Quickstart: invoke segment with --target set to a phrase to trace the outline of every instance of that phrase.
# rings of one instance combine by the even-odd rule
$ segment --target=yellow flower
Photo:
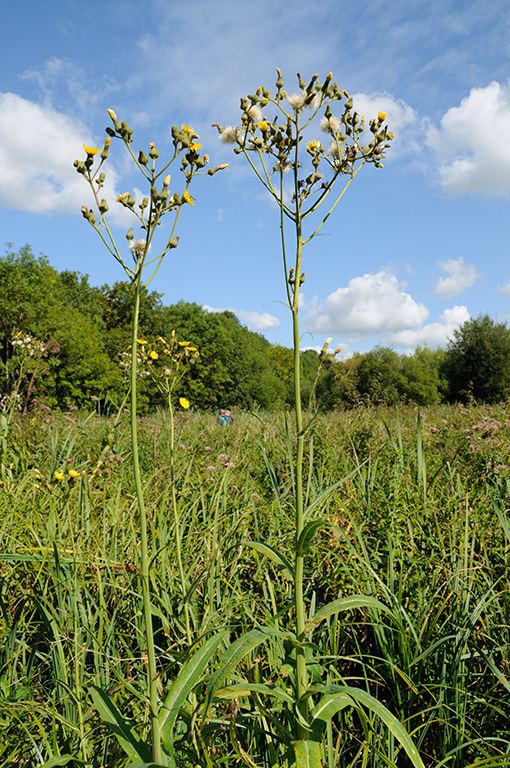
[[[189,149],[191,150],[189,151],[194,151],[198,152],[200,148],[202,148],[203,145],[199,143],[196,142],[192,144],[191,145]]]
[[[84,145],[82,145],[84,149],[88,156],[92,156],[102,151],[99,149],[91,147]]]
[[[382,122],[383,121],[387,119],[388,114],[387,112],[379,111],[378,114],[378,120]]]
[[[307,147],[306,147],[308,151],[313,153],[316,152],[322,151],[323,149],[321,142],[317,140],[313,140],[308,142]]]
[[[193,128],[186,124],[181,124],[181,128],[182,132],[190,136],[194,136],[195,133]]]
[[[111,141],[111,136],[110,138],[109,136],[105,138],[105,149],[110,147]]]
[[[147,342],[146,340],[142,338],[143,339],[137,339],[138,343],[143,346],[143,345],[147,344]]]
[[[192,197],[188,192],[189,191],[184,191],[183,196],[183,200],[187,203],[193,206],[194,204],[195,198]]]
[[[189,346],[190,342],[188,341],[182,341],[178,342],[178,344],[183,347],[185,347]]]
[[[108,109],[107,111],[109,115],[113,121],[117,121],[117,116],[113,109]]]
[[[64,475],[62,471],[55,471],[54,476],[55,480],[62,481],[64,480]]]
[[[158,353],[154,351],[152,351],[149,353],[149,357],[153,359],[153,360],[157,360],[159,357]]]
[[[70,478],[76,478],[80,476],[80,474],[78,471],[71,469],[70,469],[68,473]]]
[[[179,401],[180,404],[183,409],[187,409],[190,407],[190,403],[189,402],[186,398],[181,397],[180,396]]]
[[[189,351],[193,352],[198,351],[196,347],[192,346],[190,346],[188,347]]]
[[[267,132],[268,128],[268,125],[266,121],[265,120],[258,122],[258,127],[263,133]]]

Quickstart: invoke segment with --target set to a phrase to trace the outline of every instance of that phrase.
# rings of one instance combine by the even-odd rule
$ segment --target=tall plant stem
[[[160,733],[158,715],[157,680],[155,650],[150,593],[148,528],[139,461],[137,423],[137,347],[141,281],[143,259],[140,259],[134,281],[135,297],[134,302],[132,334],[131,377],[131,432],[133,464],[136,493],[140,518],[141,554],[142,586],[142,595],[148,664],[148,695],[150,711],[150,722],[152,737],[152,749],[154,762],[161,763],[162,758]]]
[[[305,642],[305,609],[303,591],[304,558],[297,547],[304,525],[303,486],[303,469],[304,439],[303,420],[301,400],[300,345],[299,318],[299,291],[303,243],[302,240],[301,223],[298,213],[296,224],[296,233],[297,239],[294,293],[291,307],[293,324],[293,377],[297,442],[295,464],[295,510],[296,546],[294,588],[295,597],[296,633],[299,643]],[[296,690],[299,711],[303,719],[307,722],[308,706],[308,699],[304,697],[308,686],[304,648],[298,646],[296,654]],[[301,722],[298,726],[298,734],[300,739],[306,739],[308,734]]]

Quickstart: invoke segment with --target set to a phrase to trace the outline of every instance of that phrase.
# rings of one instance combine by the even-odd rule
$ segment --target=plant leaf
[[[321,747],[320,742],[307,740],[300,740],[292,743],[296,759],[295,764],[295,768],[322,768],[321,753]]]
[[[91,685],[89,690],[94,703],[102,719],[116,736],[124,751],[131,760],[141,760],[146,763],[152,759],[151,751],[125,719],[107,693],[97,686]]]
[[[346,698],[350,699],[353,706],[357,704],[363,705],[380,718],[393,735],[404,749],[415,768],[425,768],[415,745],[407,731],[397,718],[378,700],[364,690],[348,686],[338,686],[335,694],[327,693],[311,711],[312,727],[320,721],[327,723],[335,713],[347,706]]]
[[[243,543],[266,557],[276,564],[277,566],[289,580],[294,580],[294,569],[290,563],[279,551],[268,545],[262,542],[254,541],[244,541]]]
[[[314,520],[305,525],[297,543],[297,555],[303,555],[309,548],[314,536],[318,530],[331,527],[331,523],[324,519],[325,520]]]
[[[284,690],[272,685],[266,684],[247,683],[245,684],[234,684],[218,690],[215,695],[216,698],[235,698],[244,696],[248,696],[253,692],[269,695],[293,705],[296,700]]]
[[[167,695],[160,711],[159,718],[162,742],[171,749],[172,731],[181,706],[201,676],[218,647],[227,634],[227,629],[216,634],[200,647],[184,665],[171,685]]]
[[[374,610],[383,611],[392,615],[391,609],[380,601],[370,596],[360,595],[354,595],[332,601],[320,609],[306,622],[305,629],[306,634],[313,631],[325,619],[332,615],[341,611],[363,608],[370,608]]]

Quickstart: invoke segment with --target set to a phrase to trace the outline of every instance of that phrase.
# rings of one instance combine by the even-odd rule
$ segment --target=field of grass
[[[307,554],[304,583],[308,617],[330,601],[360,595],[380,601],[345,600],[340,611],[322,616],[306,649],[315,702],[322,696],[338,697],[342,685],[361,691],[357,706],[339,706],[325,728],[325,766],[411,766],[395,731],[363,703],[364,691],[382,703],[409,732],[426,766],[510,766],[510,625],[508,580],[510,564],[510,405],[461,407],[362,409],[316,417],[304,459],[307,521],[317,521]],[[143,641],[138,516],[132,470],[128,419],[73,412],[64,414],[43,409],[24,418],[3,419],[0,447],[0,765],[112,768],[141,763],[149,729],[146,701],[147,658]],[[209,663],[203,663],[165,724],[174,744],[176,766],[290,766],[287,703],[282,692],[292,689],[296,651],[283,632],[294,603],[285,563],[275,552],[289,557],[294,550],[293,423],[291,415],[238,414],[233,427],[218,427],[212,414],[180,413],[176,419],[175,485],[170,484],[170,425],[166,412],[140,419],[140,458],[149,519],[152,558],[150,580],[161,701],[208,643]],[[275,630],[227,664],[232,642],[256,628]],[[105,722],[109,700],[117,705]]]

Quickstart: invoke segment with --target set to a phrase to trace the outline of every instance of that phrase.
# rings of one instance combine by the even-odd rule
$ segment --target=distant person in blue
[[[230,410],[221,408],[217,421],[217,425],[223,425],[223,426],[227,425],[229,426],[233,424],[233,417]]]

